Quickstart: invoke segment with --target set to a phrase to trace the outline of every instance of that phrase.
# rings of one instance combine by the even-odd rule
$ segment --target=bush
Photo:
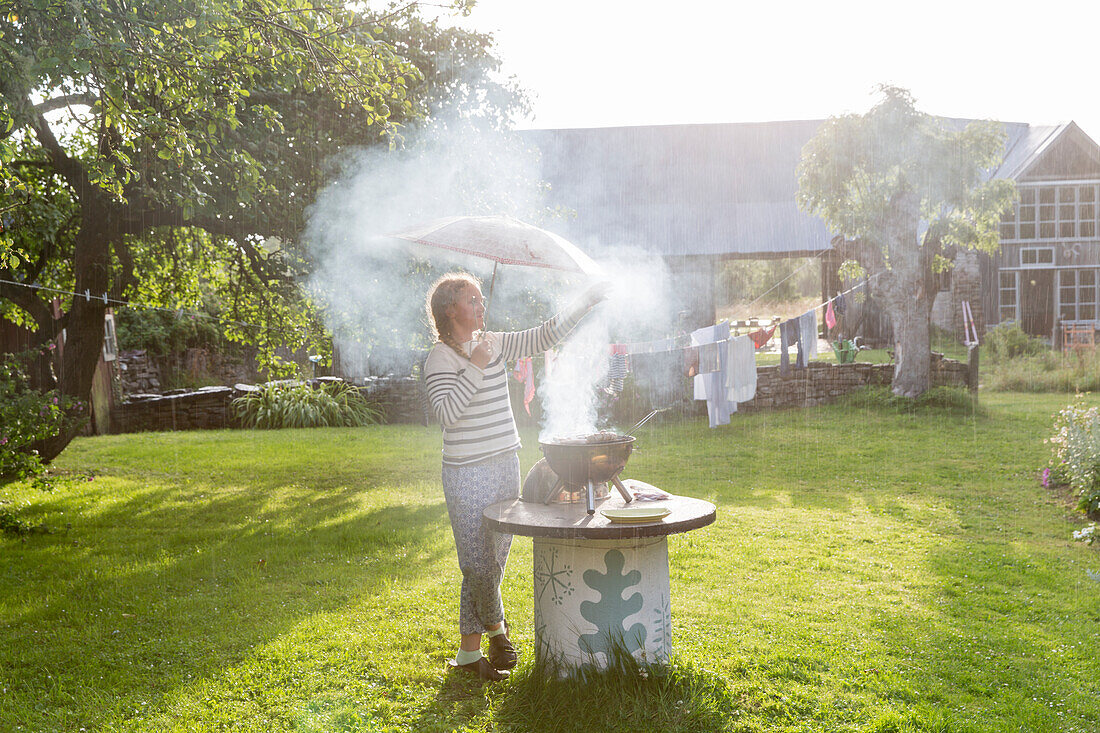
[[[984,344],[991,361],[995,362],[1022,356],[1033,355],[1050,351],[1049,346],[1040,339],[1025,333],[1018,322],[1010,321],[1000,324],[986,332]]]
[[[1077,494],[1079,509],[1089,514],[1100,512],[1100,407],[1086,408],[1080,396],[1077,401],[1061,410],[1054,418],[1054,435],[1048,440],[1054,447],[1054,462],[1046,476],[1053,477],[1062,477]]]
[[[43,465],[34,445],[38,442],[57,435],[86,419],[87,412],[84,404],[54,390],[43,393],[30,388],[25,369],[27,362],[39,354],[38,349],[17,354],[5,354],[0,362],[0,480],[17,480],[42,474]],[[53,350],[51,345],[43,348]]]
[[[315,427],[353,427],[375,424],[381,421],[381,411],[362,396],[356,388],[343,382],[326,383],[315,388],[303,382],[273,382],[234,400],[233,407],[237,416],[245,427],[264,429]]]

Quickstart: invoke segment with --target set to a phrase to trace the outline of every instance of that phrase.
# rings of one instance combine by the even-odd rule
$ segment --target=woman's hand
[[[610,290],[614,285],[608,280],[602,280],[593,284],[586,290],[582,296],[582,300],[589,307],[593,307],[608,298]]]
[[[479,339],[470,356],[470,361],[480,369],[484,369],[490,362],[494,355],[494,348],[491,340],[488,336],[483,334]]]

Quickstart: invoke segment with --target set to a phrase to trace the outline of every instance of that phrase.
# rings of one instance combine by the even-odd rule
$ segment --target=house
[[[542,176],[549,184],[549,203],[572,214],[549,226],[589,251],[625,244],[664,258],[679,280],[685,306],[695,324],[714,322],[714,273],[722,259],[820,258],[824,299],[838,291],[837,258],[830,245],[834,235],[820,219],[801,212],[795,203],[802,146],[816,133],[821,120],[776,122],[534,130],[523,133],[541,155]],[[1100,147],[1072,122],[1054,127],[1005,122],[1007,138],[1004,162],[992,175],[1015,179],[1020,189],[1020,203],[1002,226],[1003,251],[992,257],[961,251],[932,312],[934,323],[962,335],[962,301],[968,302],[979,331],[1006,320],[1018,320],[1027,331],[1056,341],[1059,322],[1095,322],[1100,271]],[[871,319],[882,329],[882,319]]]
[[[1060,340],[1063,323],[1089,322],[1097,328],[1098,287],[1100,283],[1100,147],[1073,122],[1053,127],[1030,127],[1020,132],[1014,146],[1012,142],[998,175],[1016,180],[1020,199],[1014,211],[1001,222],[1001,252],[981,262],[982,295],[987,325],[1015,319],[1027,333],[1048,338],[1055,344]]]

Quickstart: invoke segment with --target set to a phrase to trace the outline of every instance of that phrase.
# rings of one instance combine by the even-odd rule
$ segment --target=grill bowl
[[[619,474],[623,469],[632,451],[635,437],[623,435],[614,438],[589,443],[579,439],[553,439],[540,442],[540,446],[551,469],[567,484],[582,486],[589,482],[600,483],[608,481]]]

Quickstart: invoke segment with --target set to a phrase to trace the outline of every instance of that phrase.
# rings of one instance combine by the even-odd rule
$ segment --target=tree
[[[41,343],[68,329],[60,382],[64,393],[86,401],[101,345],[106,297],[166,304],[184,294],[197,298],[212,281],[220,287],[228,321],[263,323],[270,343],[284,343],[286,329],[317,334],[320,329],[299,284],[309,265],[296,242],[309,204],[328,173],[327,159],[352,145],[393,145],[402,124],[425,114],[430,104],[469,81],[452,71],[445,77],[430,64],[432,47],[444,48],[457,63],[488,53],[490,38],[424,22],[414,14],[415,3],[383,14],[351,9],[341,0],[159,0],[155,4],[118,0],[17,0],[3,4],[0,16],[0,279],[27,285],[48,285],[89,295],[73,298],[62,321],[55,323],[45,296],[27,287],[0,282],[0,315],[32,325]],[[60,452],[73,436],[64,434],[40,447],[47,459]],[[265,334],[238,331],[240,324],[227,323],[228,336],[255,341]]]
[[[914,398],[928,389],[930,377],[930,312],[937,289],[935,275],[951,265],[944,256],[945,248],[960,247],[994,253],[999,247],[999,217],[1015,200],[1015,185],[1011,180],[987,178],[1002,160],[1006,136],[1001,125],[989,121],[972,122],[961,129],[949,122],[917,111],[908,91],[883,85],[881,101],[865,114],[829,118],[803,149],[799,172],[798,203],[803,210],[822,217],[841,238],[835,245],[848,262],[873,279],[875,295],[891,319],[896,347],[893,392]]]

